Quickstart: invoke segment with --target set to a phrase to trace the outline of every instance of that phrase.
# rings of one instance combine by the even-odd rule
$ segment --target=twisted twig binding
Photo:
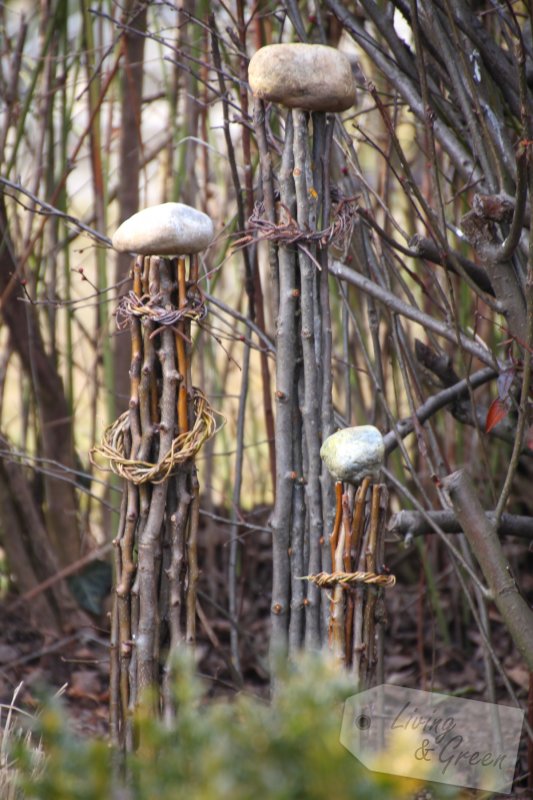
[[[349,585],[357,583],[362,583],[387,587],[391,587],[395,585],[396,581],[396,577],[392,575],[378,574],[371,572],[364,572],[360,571],[352,573],[338,571],[331,573],[321,572],[317,574],[305,576],[301,580],[307,580],[315,584],[320,588],[327,588],[339,585]]]

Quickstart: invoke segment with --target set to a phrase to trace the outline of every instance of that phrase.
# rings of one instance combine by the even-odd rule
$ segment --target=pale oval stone
[[[335,48],[323,45],[299,43],[287,44],[266,45],[257,51],[249,62],[248,75],[250,86],[254,95],[261,99],[278,103],[287,107],[313,111],[338,112],[346,110],[354,104],[356,88],[350,62],[344,54]]]
[[[365,425],[341,429],[327,438],[323,443],[320,452],[321,457],[332,476],[338,480],[356,484],[366,477],[377,478],[383,463],[385,447],[383,437],[378,429],[370,425]]]
[[[123,222],[112,237],[112,245],[118,252],[130,252],[142,255],[171,256],[196,253],[207,248],[214,236],[214,224],[209,216],[185,204],[169,202],[144,209],[133,215]]]

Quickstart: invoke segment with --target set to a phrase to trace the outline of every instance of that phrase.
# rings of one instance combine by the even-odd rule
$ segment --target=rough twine
[[[183,308],[165,307],[161,305],[162,294],[158,294],[153,297],[149,295],[138,296],[132,291],[122,297],[115,312],[117,327],[121,331],[128,326],[132,317],[136,317],[141,319],[146,318],[160,326],[172,326],[185,319],[196,321],[201,321],[205,318],[207,311],[203,295],[196,285],[193,292],[190,288],[186,304]],[[158,332],[158,328],[151,333],[152,337]]]
[[[246,235],[234,242],[233,248],[244,247],[250,244],[255,240],[264,240],[273,241],[277,243],[302,245],[314,243],[323,246],[334,243],[341,248],[346,240],[350,235],[357,217],[358,197],[343,197],[336,205],[332,223],[321,231],[303,230],[292,216],[288,208],[283,203],[278,203],[280,222],[277,224],[265,218],[263,204],[259,203],[255,206],[253,214],[249,219],[246,231]]]
[[[314,575],[306,576],[302,578],[315,584],[320,588],[329,588],[336,585],[347,586],[358,583],[388,587],[394,586],[396,582],[396,577],[392,575],[378,574],[370,572],[358,572],[350,573],[338,571],[331,573],[322,572]]]

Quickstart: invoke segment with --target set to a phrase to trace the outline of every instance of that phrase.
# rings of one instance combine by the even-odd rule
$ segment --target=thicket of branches
[[[376,424],[385,435],[388,457],[384,472],[396,513],[392,526],[422,562],[421,605],[430,604],[444,642],[464,600],[481,637],[489,688],[496,668],[511,691],[492,642],[487,599],[466,539],[446,535],[468,525],[451,507],[444,478],[463,465],[474,479],[464,503],[480,518],[472,494],[494,513],[501,535],[532,537],[529,479],[533,441],[530,413],[531,347],[533,343],[532,264],[530,249],[533,54],[530,5],[492,2],[395,2],[247,3],[243,0],[213,9],[208,2],[108,4],[51,0],[25,17],[11,4],[1,6],[0,215],[1,396],[0,528],[9,571],[21,596],[61,571],[67,578],[32,596],[32,614],[44,625],[60,629],[87,621],[68,588],[95,554],[105,557],[116,521],[117,486],[91,473],[85,453],[128,400],[129,339],[116,332],[112,313],[118,293],[126,290],[131,261],[109,250],[109,237],[119,222],[149,204],[175,199],[208,212],[217,224],[217,239],[202,259],[203,285],[210,310],[207,331],[197,343],[195,380],[227,418],[225,429],[207,446],[201,463],[202,515],[208,530],[202,570],[207,596],[230,621],[232,656],[254,649],[242,627],[256,622],[270,588],[262,583],[260,602],[250,589],[269,551],[267,517],[274,490],[275,325],[267,246],[255,240],[248,224],[263,192],[247,77],[248,58],[262,45],[283,40],[323,42],[347,52],[358,80],[358,104],[336,121],[332,146],[331,202],[357,198],[356,210],[329,256],[333,342],[331,364],[335,425]],[[275,160],[281,157],[285,122],[273,108],[265,131]],[[389,546],[387,559],[401,571],[405,558],[398,539]],[[421,624],[418,657],[422,672],[428,657]],[[422,546],[416,536],[435,533]]]

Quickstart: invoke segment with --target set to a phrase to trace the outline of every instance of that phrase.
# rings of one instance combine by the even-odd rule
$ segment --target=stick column
[[[105,431],[101,445],[93,449],[91,459],[107,460],[107,467],[125,480],[118,532],[114,541],[115,597],[112,618],[110,697],[111,732],[116,743],[129,750],[134,747],[131,713],[143,691],[153,686],[154,711],[171,708],[168,680],[171,655],[179,645],[195,643],[197,565],[198,483],[194,457],[204,441],[216,432],[215,416],[202,392],[191,383],[191,324],[202,319],[206,312],[203,296],[198,284],[198,252],[206,248],[215,234],[211,219],[204,214],[180,203],[168,203],[143,210],[122,223],[112,239],[116,251],[138,253],[134,264],[132,290],[122,298],[116,312],[118,328],[129,328],[131,335],[130,397],[128,410]]]
[[[306,576],[317,588],[326,589],[330,598],[329,645],[339,664],[350,668],[360,689],[369,687],[373,679],[378,655],[376,648],[385,619],[381,591],[383,587],[395,585],[395,577],[383,572],[383,543],[388,503],[387,486],[372,482],[378,479],[385,453],[383,436],[374,426],[366,425],[341,429],[326,439],[321,447],[321,456],[326,467],[336,481],[336,514],[330,541],[332,571]]]
[[[301,648],[316,649],[323,643],[327,630],[327,605],[321,614],[321,594],[314,584],[302,584],[301,575],[331,568],[330,553],[324,530],[331,530],[334,516],[334,495],[331,477],[321,468],[320,444],[333,430],[331,355],[331,326],[329,304],[327,243],[330,218],[329,164],[335,112],[346,110],[355,100],[355,85],[348,59],[334,48],[321,45],[281,44],[264,47],[255,53],[249,64],[249,80],[255,99],[254,116],[261,159],[266,211],[269,217],[271,245],[277,248],[276,336],[276,465],[275,505],[272,517],[273,553],[272,639],[274,648],[294,652]],[[265,121],[265,103],[283,104],[288,110],[285,123],[285,142],[278,176],[281,202],[271,209],[272,193],[268,183],[272,160],[267,141]]]

